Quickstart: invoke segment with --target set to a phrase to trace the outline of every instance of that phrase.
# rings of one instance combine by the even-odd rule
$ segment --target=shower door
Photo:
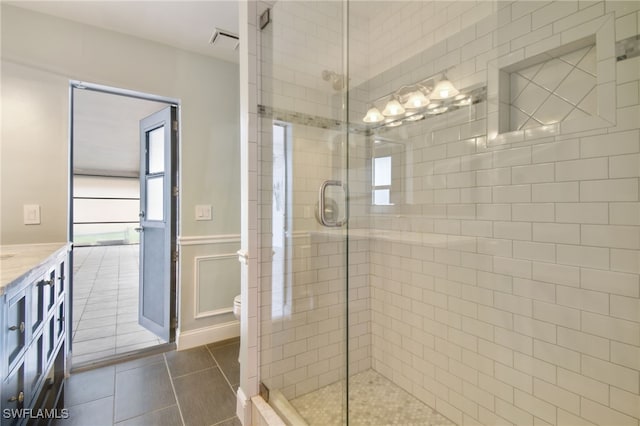
[[[260,128],[259,158],[260,250],[260,376],[262,395],[289,424],[345,424],[347,409],[347,230],[348,223],[347,190],[346,82],[344,67],[344,5],[339,2],[278,1],[260,4],[259,13],[269,7],[271,22],[259,32],[260,60],[259,124]]]

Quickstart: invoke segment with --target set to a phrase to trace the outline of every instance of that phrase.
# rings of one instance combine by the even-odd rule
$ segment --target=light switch
[[[25,225],[37,225],[41,224],[40,215],[40,206],[36,204],[31,205],[23,205],[23,220]]]
[[[195,220],[198,221],[212,220],[212,209],[211,205],[196,205],[195,208]]]

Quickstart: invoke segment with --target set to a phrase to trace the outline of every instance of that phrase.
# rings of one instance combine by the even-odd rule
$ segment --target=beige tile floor
[[[80,247],[74,248],[73,308],[73,365],[76,366],[156,345],[164,342],[138,324],[138,305],[139,255],[138,245]]]

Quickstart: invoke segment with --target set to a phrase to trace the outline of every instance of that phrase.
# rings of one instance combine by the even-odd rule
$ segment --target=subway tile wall
[[[588,128],[566,125],[491,141],[487,129],[487,103],[477,104],[467,109],[393,129],[384,130],[371,137],[404,143],[404,180],[412,184],[396,187],[399,202],[383,211],[373,209],[369,222],[372,325],[372,367],[459,424],[637,424],[640,419],[640,237],[638,179],[640,175],[640,109],[638,105],[639,58],[617,62],[611,80],[616,103],[597,106],[608,117],[615,117],[612,124]],[[631,2],[522,2],[494,2],[495,13],[443,39],[397,62],[387,61],[385,68],[365,79],[353,93],[360,101],[351,104],[352,122],[365,115],[367,102],[452,65],[448,75],[459,86],[488,80],[488,62],[512,62],[508,57],[521,49],[539,52],[560,46],[562,32],[595,33],[610,18],[615,24],[615,40],[637,34],[640,4]],[[386,17],[385,27],[407,28],[420,5],[397,2],[379,5],[375,15]],[[600,55],[613,48],[614,38],[600,44]],[[376,55],[393,57],[379,42],[375,47]],[[578,91],[592,90],[593,80],[577,84]],[[365,157],[350,163],[366,169],[369,160]],[[449,3],[437,2],[441,10],[458,10]],[[564,109],[548,113],[562,121]],[[402,37],[394,41],[403,46]]]
[[[406,126],[381,132],[378,137],[404,145],[400,166],[406,179],[391,189],[399,201],[394,206],[371,206],[371,159],[374,137],[351,133],[347,141],[336,142],[336,132],[293,125],[294,158],[308,156],[295,171],[295,231],[292,279],[295,315],[285,321],[272,321],[271,205],[272,187],[270,119],[261,125],[259,162],[260,246],[260,379],[282,390],[290,399],[344,377],[344,315],[345,291],[344,234],[322,232],[308,212],[315,202],[317,186],[324,178],[345,179],[342,160],[344,143],[349,143],[349,178],[352,207],[349,234],[349,349],[351,371],[373,368],[459,424],[640,424],[640,203],[638,181],[640,174],[640,57],[607,66],[600,60],[597,75],[610,84],[609,101],[598,106],[613,124],[586,126],[569,121],[551,129],[531,128],[517,138],[491,138],[487,131],[490,106],[486,102]],[[490,81],[490,61],[507,60],[517,52],[541,52],[561,45],[561,35],[591,27],[594,34],[608,18],[614,23],[613,37],[598,43],[610,43],[639,33],[640,5],[636,2],[566,2],[353,2],[350,6],[349,49],[349,118],[357,126],[371,101],[402,86],[453,66],[447,74],[460,88]],[[272,4],[272,34],[257,33],[262,46],[260,103],[285,110],[344,120],[343,95],[320,77],[323,69],[342,72],[343,8],[338,2],[278,2]]]

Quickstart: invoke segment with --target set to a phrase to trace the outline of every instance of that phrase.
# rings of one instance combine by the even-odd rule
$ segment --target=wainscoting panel
[[[194,314],[195,318],[200,318],[232,312],[233,308],[233,301],[234,297],[240,294],[240,265],[236,252],[223,254],[203,256],[196,256],[194,260],[195,280],[195,295],[194,306],[195,310]]]

